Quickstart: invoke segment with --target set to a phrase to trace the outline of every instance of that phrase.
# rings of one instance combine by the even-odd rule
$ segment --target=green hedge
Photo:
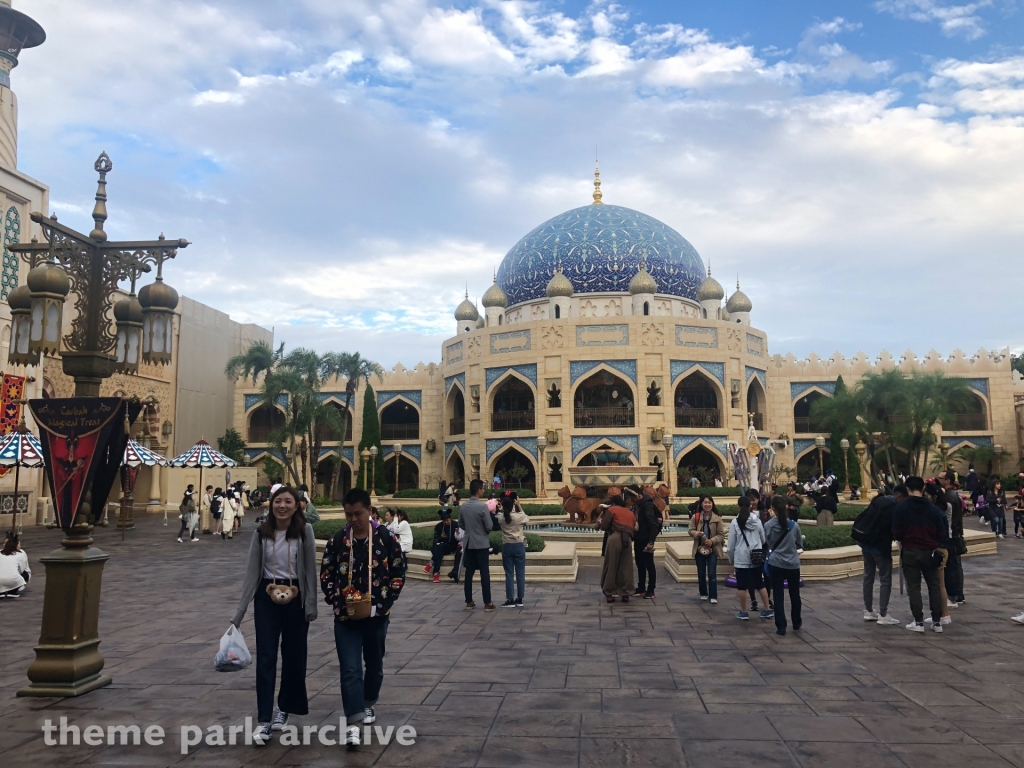
[[[415,489],[404,489],[394,494],[394,498],[414,498],[419,499],[428,498],[437,499],[439,495],[438,489],[434,488],[417,488]],[[511,489],[516,491],[517,495],[522,498],[536,498],[536,494],[533,490],[527,489]],[[460,497],[464,500],[469,497],[469,493],[467,489],[460,489]],[[484,495],[486,499],[488,491],[486,489]]]
[[[313,525],[314,533],[317,539],[327,539],[346,526],[345,519],[336,520],[322,521]],[[433,528],[428,527],[413,528],[413,549],[430,550],[433,542]],[[545,542],[540,536],[530,533],[526,533],[527,552],[540,552],[544,550]],[[496,531],[490,534],[491,544],[499,544],[501,540],[501,533]],[[433,519],[437,519],[435,511]],[[413,510],[414,513],[422,510]]]
[[[851,537],[852,528],[848,526],[815,527],[809,526],[801,529],[804,536],[804,551],[855,545],[855,541]]]
[[[727,497],[731,496],[735,498],[741,495],[739,487],[703,487],[691,488],[687,485],[674,489],[674,495],[684,497],[698,497],[702,494],[715,497]]]

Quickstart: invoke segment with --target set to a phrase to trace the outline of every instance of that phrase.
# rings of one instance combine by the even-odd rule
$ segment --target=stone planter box
[[[835,580],[863,574],[862,552],[858,545],[808,551],[801,554],[801,577],[805,580]],[[697,583],[696,565],[691,554],[692,542],[669,543],[663,565],[675,581]],[[997,548],[995,535],[991,532],[966,530],[964,535],[969,550],[965,557],[996,554]],[[727,558],[719,561],[717,571],[720,581],[734,572]],[[893,544],[894,559],[898,557],[898,548]]]

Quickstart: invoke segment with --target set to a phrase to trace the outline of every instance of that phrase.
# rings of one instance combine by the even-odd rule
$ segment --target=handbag
[[[377,524],[374,522],[367,540],[368,554],[368,593],[361,593],[354,589],[353,583],[354,565],[354,541],[351,537],[351,529],[347,529],[347,537],[350,551],[348,575],[349,585],[343,592],[345,599],[345,610],[349,620],[361,620],[371,617],[373,605],[370,584],[372,580],[372,574],[373,564],[372,560],[373,540],[373,534]]]
[[[277,583],[276,579],[266,585],[265,591],[270,597],[273,602],[279,605],[286,605],[298,596],[298,587],[292,584],[291,570],[291,564],[290,559],[286,552],[286,559],[288,562],[288,570],[289,576],[287,585]],[[272,549],[275,565],[277,561],[276,553],[277,552],[276,537]],[[287,538],[285,538],[286,548],[288,547]]]
[[[968,550],[964,536],[960,535],[953,538],[954,549],[957,555],[961,556],[966,554]]]
[[[743,538],[744,542],[748,549],[750,562],[752,567],[758,567],[763,566],[766,558],[764,548],[763,546],[757,549],[751,549],[746,539],[744,530],[740,528],[741,537]]]

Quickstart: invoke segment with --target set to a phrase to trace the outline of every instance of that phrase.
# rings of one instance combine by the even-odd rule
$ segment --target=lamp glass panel
[[[164,325],[165,319],[161,316],[157,316],[153,321],[153,329],[152,352],[159,354],[164,352]]]
[[[45,335],[45,341],[49,343],[53,343],[57,341],[60,333],[60,310],[57,304],[51,302],[47,308],[46,312]]]
[[[150,350],[150,341],[151,317],[147,315],[143,320],[143,353],[148,354]]]
[[[33,301],[31,313],[31,341],[38,341],[42,339],[44,310],[42,301]]]

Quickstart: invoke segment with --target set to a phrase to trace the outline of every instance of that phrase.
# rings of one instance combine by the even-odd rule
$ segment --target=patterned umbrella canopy
[[[0,466],[9,467],[19,466],[29,468],[42,467],[44,463],[41,446],[37,438],[29,432],[15,431],[0,437]]]
[[[128,466],[134,468],[144,465],[147,466],[167,466],[169,462],[166,458],[149,450],[135,441],[130,439],[125,450],[123,463]]]
[[[202,439],[198,443],[184,453],[170,460],[170,465],[176,467],[198,467],[211,468],[215,467],[222,468],[238,466],[235,461],[212,448],[209,443]]]

